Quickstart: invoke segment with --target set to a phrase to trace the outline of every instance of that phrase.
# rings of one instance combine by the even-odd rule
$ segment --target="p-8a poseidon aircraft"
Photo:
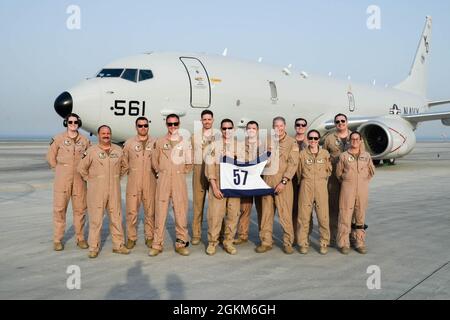
[[[324,136],[334,129],[334,115],[340,112],[348,115],[350,129],[360,131],[365,139],[366,147],[375,160],[399,158],[409,153],[417,143],[414,132],[419,122],[440,119],[444,125],[450,126],[450,112],[428,112],[431,107],[444,104],[450,101],[430,101],[426,98],[427,66],[430,52],[432,21],[431,16],[427,18],[409,76],[396,86],[389,88],[352,83],[346,80],[337,80],[327,76],[319,76],[290,69],[233,59],[222,55],[175,53],[146,53],[118,60],[104,67],[95,77],[86,80],[58,96],[53,107],[62,118],[71,112],[77,113],[83,120],[83,128],[94,134],[100,124],[109,124],[112,128],[114,141],[122,142],[135,134],[134,122],[137,116],[145,116],[151,120],[151,134],[155,136],[166,134],[164,119],[168,114],[175,113],[181,117],[182,126],[192,132],[194,121],[199,120],[201,112],[206,109],[213,110],[216,119],[230,118],[242,129],[250,119],[258,121],[261,128],[270,129],[275,116],[284,116],[292,130],[295,117],[307,118],[311,128],[318,129]]]

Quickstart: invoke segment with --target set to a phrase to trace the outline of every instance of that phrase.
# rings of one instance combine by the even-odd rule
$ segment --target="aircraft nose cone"
[[[69,114],[72,112],[73,104],[72,95],[71,97],[70,93],[65,91],[65,92],[61,93],[56,99],[54,105],[55,110],[57,114],[64,118]]]

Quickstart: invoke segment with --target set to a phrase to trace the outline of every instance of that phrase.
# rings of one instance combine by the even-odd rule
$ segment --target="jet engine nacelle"
[[[374,160],[385,159],[393,159],[408,155],[414,147],[416,143],[416,138],[414,132],[414,127],[407,121],[400,118],[388,118],[384,117],[371,120],[359,126],[358,130],[362,135],[365,142],[366,149],[371,155]]]

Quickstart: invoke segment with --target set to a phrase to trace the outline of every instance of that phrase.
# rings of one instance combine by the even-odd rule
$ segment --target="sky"
[[[375,78],[378,86],[394,85],[404,79],[408,74],[427,15],[433,16],[433,31],[428,76],[428,100],[442,100],[450,98],[450,1],[407,1],[403,0],[389,1],[339,0],[297,1],[234,1],[195,0],[187,1],[125,1],[103,0],[90,1],[16,0],[1,0],[0,5],[0,111],[0,137],[46,137],[62,131],[61,119],[54,111],[53,104],[56,97],[85,78],[92,76],[105,65],[119,58],[150,51],[167,51],[200,52],[219,54],[226,48],[230,57],[256,60],[263,56],[263,62],[281,66],[292,64],[294,68],[325,75],[332,71],[333,77],[346,79],[349,74],[354,82],[371,83]],[[439,120],[421,124],[417,132],[418,138],[450,137],[450,127],[444,127]],[[367,20],[373,15],[366,10],[373,5],[379,7],[379,29],[368,29]],[[73,4],[80,9],[79,29],[67,28],[67,20],[72,21],[73,11],[67,12]],[[431,111],[450,110],[449,104]]]

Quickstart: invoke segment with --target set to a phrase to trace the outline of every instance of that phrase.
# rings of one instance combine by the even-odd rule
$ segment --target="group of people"
[[[127,254],[136,246],[138,218],[141,205],[143,206],[145,244],[149,249],[149,256],[156,256],[163,251],[166,220],[170,202],[173,208],[176,235],[175,250],[179,255],[189,255],[189,242],[196,246],[201,243],[206,194],[208,196],[206,254],[213,255],[220,243],[228,254],[237,254],[236,245],[248,242],[250,221],[253,203],[256,207],[260,243],[254,250],[260,254],[272,249],[274,214],[278,213],[283,232],[283,252],[292,254],[297,243],[301,254],[308,254],[312,229],[312,213],[316,212],[320,237],[320,254],[327,254],[329,245],[336,246],[344,254],[348,254],[352,245],[359,253],[366,254],[365,235],[365,217],[368,201],[368,184],[375,171],[370,155],[365,151],[361,133],[349,131],[346,114],[337,114],[335,118],[336,130],[325,137],[323,146],[318,145],[322,139],[318,130],[307,130],[308,124],[302,117],[295,120],[296,137],[287,136],[285,119],[280,116],[273,118],[273,135],[261,135],[257,121],[247,122],[245,139],[237,139],[233,121],[229,119],[221,119],[219,135],[213,131],[214,117],[212,110],[204,110],[201,114],[202,128],[188,139],[180,133],[180,117],[173,113],[166,117],[167,135],[156,139],[149,135],[149,119],[140,116],[135,120],[136,135],[125,142],[123,148],[111,142],[112,129],[107,125],[98,127],[98,144],[94,145],[78,131],[82,124],[80,117],[72,113],[65,118],[63,124],[68,129],[52,139],[47,156],[48,164],[55,170],[53,215],[54,229],[54,251],[64,250],[63,240],[66,224],[66,210],[71,199],[73,210],[73,221],[78,247],[89,250],[89,258],[96,258],[100,250],[102,224],[105,210],[108,212],[114,253]],[[263,195],[239,196],[227,194],[221,187],[221,179],[228,178],[221,164],[226,158],[248,164],[258,162],[261,155],[267,155],[267,163],[261,177],[271,191]],[[193,214],[191,239],[188,230],[188,195],[186,177],[192,170]],[[120,179],[127,174],[126,199],[126,242],[122,220]],[[89,222],[88,242],[83,237],[87,211]]]

